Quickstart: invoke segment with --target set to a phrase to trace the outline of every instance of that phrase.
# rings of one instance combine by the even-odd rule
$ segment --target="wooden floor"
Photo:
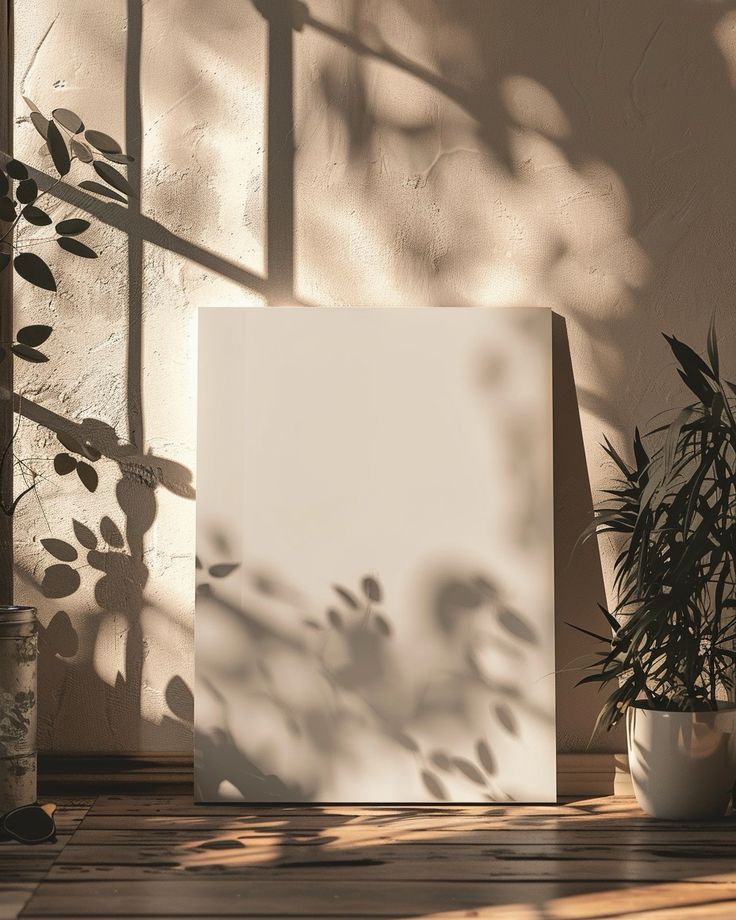
[[[736,818],[708,824],[666,824],[644,818],[629,798],[586,799],[556,806],[402,807],[326,807],[258,808],[242,806],[197,806],[185,795],[101,795],[95,798],[59,800],[57,843],[31,847],[0,841],[0,918],[31,917],[339,917],[487,917],[496,920],[561,920],[565,918],[645,918],[649,920],[700,920],[704,918],[736,918]]]

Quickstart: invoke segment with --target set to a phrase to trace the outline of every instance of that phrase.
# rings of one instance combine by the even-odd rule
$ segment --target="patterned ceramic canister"
[[[37,715],[36,695],[38,630],[35,608],[20,606],[0,606],[0,815],[18,806],[36,802],[36,737]]]

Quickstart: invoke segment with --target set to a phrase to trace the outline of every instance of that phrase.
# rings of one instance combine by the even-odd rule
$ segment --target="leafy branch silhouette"
[[[31,167],[21,160],[6,157],[4,168],[0,166],[0,224],[9,224],[0,237],[0,274],[12,265],[16,274],[26,283],[52,293],[57,293],[57,282],[47,262],[29,247],[55,242],[64,251],[79,258],[96,259],[99,253],[77,238],[91,227],[90,221],[75,217],[55,218],[45,201],[70,172],[75,161],[89,166],[105,184],[90,180],[79,181],[79,187],[93,194],[126,204],[134,192],[126,177],[111,164],[128,165],[134,161],[110,135],[95,129],[87,129],[80,116],[68,109],[56,108],[48,119],[32,101],[23,97],[30,111],[30,120],[44,142],[39,154],[50,159],[57,177],[43,190],[38,185],[49,177],[39,171],[33,177]],[[90,444],[61,435],[56,435],[67,452],[59,452],[54,459],[54,470],[62,477],[74,472],[87,490],[94,493],[98,485],[98,476],[91,464],[100,459],[101,453]],[[50,357],[40,349],[52,336],[53,328],[45,324],[32,324],[19,329],[11,341],[0,342],[0,363],[16,358],[32,364],[47,363]],[[43,477],[26,461],[16,455],[14,448],[20,425],[20,412],[18,423],[4,445],[0,457],[0,482],[4,479],[12,462],[24,477],[24,487],[18,495],[0,495],[0,512],[11,518],[24,497],[35,490]],[[29,236],[24,232],[30,227],[52,227],[53,236]]]

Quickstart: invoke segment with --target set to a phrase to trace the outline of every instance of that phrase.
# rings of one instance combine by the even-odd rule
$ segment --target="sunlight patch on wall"
[[[553,138],[564,138],[570,133],[570,125],[567,117],[552,93],[548,89],[532,78],[521,76],[509,76],[503,82],[501,88],[501,96],[512,119],[520,126]]]

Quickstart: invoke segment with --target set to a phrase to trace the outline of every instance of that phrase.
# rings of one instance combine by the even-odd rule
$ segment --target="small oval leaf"
[[[51,121],[48,126],[47,143],[54,165],[60,177],[66,176],[70,169],[70,155],[63,137],[55,123]]]
[[[75,561],[78,557],[78,553],[74,546],[62,540],[53,538],[45,538],[40,541],[45,550],[56,558],[64,562],[70,562]]]
[[[22,328],[17,332],[16,340],[25,345],[36,347],[44,343],[50,336],[54,329],[47,325],[30,325]]]
[[[19,180],[23,180],[28,178],[28,171],[26,165],[16,159],[12,159],[6,164],[5,169],[8,175],[14,179]]]
[[[389,621],[381,614],[378,613],[374,615],[374,622],[376,630],[378,633],[387,638],[391,636],[392,631]]]
[[[84,125],[80,117],[72,111],[64,108],[57,108],[52,111],[52,117],[61,125],[73,134],[78,134],[84,129]]]
[[[11,347],[11,351],[18,357],[26,361],[33,363],[43,363],[49,360],[47,356],[36,349],[23,344],[13,344]]]
[[[194,715],[194,699],[192,691],[186,683],[179,675],[176,675],[169,680],[165,692],[165,697],[167,704],[174,715],[186,722],[192,722]]]
[[[106,163],[98,160],[93,163],[93,167],[100,177],[115,189],[124,194],[130,196],[134,195],[133,191],[128,181],[118,170]]]
[[[495,775],[497,769],[496,765],[496,761],[486,741],[481,739],[478,742],[476,746],[476,752],[480,763],[484,770],[490,775]]]
[[[85,130],[85,138],[91,145],[104,154],[118,154],[122,152],[120,145],[110,136],[102,132],[91,129]]]
[[[452,757],[452,765],[463,774],[469,780],[479,785],[485,785],[486,781],[479,769],[470,761],[464,758],[458,757]]]
[[[16,191],[16,196],[18,201],[24,204],[28,204],[34,201],[38,195],[38,188],[36,182],[32,179],[27,179],[20,182]]]
[[[498,615],[498,619],[501,626],[514,637],[524,642],[535,645],[538,641],[538,636],[534,627],[530,622],[515,611],[509,608],[503,608]]]
[[[79,573],[68,565],[60,563],[50,566],[45,570],[41,586],[41,591],[46,598],[61,598],[70,596],[79,588],[81,581]]]
[[[107,197],[122,203],[127,204],[127,199],[115,192],[107,188],[100,183],[88,180],[79,183],[79,187],[87,191]]]
[[[76,469],[77,461],[67,453],[59,453],[54,458],[54,468],[58,475],[67,475]]]
[[[108,545],[117,548],[122,548],[124,545],[124,539],[122,533],[110,517],[104,516],[100,522],[100,532],[102,537]]]
[[[338,585],[333,585],[333,589],[348,606],[354,609],[359,609],[359,604],[355,596],[345,587]]]
[[[46,140],[48,135],[48,130],[49,120],[44,117],[39,111],[32,111],[30,115],[30,119],[34,127],[44,140]]]
[[[432,753],[430,757],[430,762],[439,769],[445,772],[449,772],[452,768],[450,757],[445,752],[438,750]]]
[[[52,219],[46,212],[34,205],[28,204],[21,212],[24,218],[31,224],[35,226],[47,226],[52,223]]]
[[[94,462],[101,458],[101,452],[87,442],[83,443],[70,435],[60,432],[56,433],[57,438],[66,449],[72,453],[77,453]]]
[[[328,619],[333,628],[339,631],[343,630],[344,626],[341,614],[335,608],[329,608],[327,612]]]
[[[40,257],[33,253],[22,253],[15,257],[13,264],[15,270],[20,277],[32,284],[43,289],[55,292],[57,290],[56,283],[48,266]]]
[[[387,728],[387,735],[390,737],[406,750],[415,753],[420,753],[420,747],[417,741],[412,736],[398,728]]]
[[[374,577],[366,576],[363,580],[362,584],[363,592],[368,599],[373,602],[380,602],[382,598],[382,592],[379,582]]]
[[[240,563],[221,563],[210,566],[209,571],[210,576],[216,578],[223,578],[230,574],[238,568],[239,568]]]
[[[498,703],[495,708],[495,714],[499,722],[509,734],[515,735],[519,732],[517,720],[514,714],[508,705],[504,703]]]
[[[438,800],[447,800],[448,796],[442,782],[434,774],[427,770],[422,770],[421,774],[421,778],[425,787],[432,797]]]
[[[89,492],[95,492],[98,485],[98,475],[94,468],[84,461],[79,461],[77,465],[77,473],[81,482]]]
[[[75,656],[79,649],[79,638],[73,627],[71,620],[67,612],[60,610],[54,614],[46,629],[40,628],[39,639],[52,653],[61,657],[69,658]]]
[[[40,111],[34,102],[27,97],[23,95],[21,97],[31,112],[38,112]]]
[[[97,546],[97,537],[90,529],[80,522],[73,518],[72,522],[74,533],[80,545],[89,550],[94,550]]]
[[[6,196],[0,197],[0,220],[8,222],[12,222],[16,217],[16,206],[14,201]]]
[[[62,236],[57,239],[57,244],[66,251],[83,258],[94,259],[98,257],[97,253],[85,244],[73,237]]]
[[[93,159],[93,155],[87,146],[75,139],[72,139],[70,143],[71,151],[72,155],[84,163],[90,163]]]
[[[55,225],[55,231],[61,235],[70,236],[75,236],[80,234],[89,229],[90,223],[83,219],[74,218],[61,221]]]

